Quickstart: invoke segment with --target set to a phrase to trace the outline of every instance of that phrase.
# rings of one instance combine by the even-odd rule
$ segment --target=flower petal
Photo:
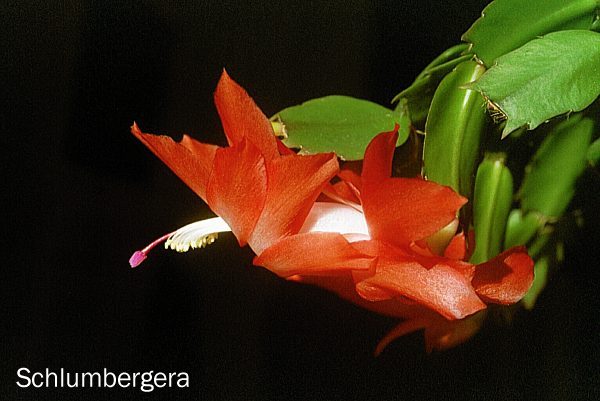
[[[216,151],[218,147],[214,145],[206,144],[196,141],[184,134],[182,141],[178,143],[168,136],[162,136],[143,133],[139,128],[135,122],[131,128],[131,132],[177,175],[182,181],[204,200],[206,200],[206,190]]]
[[[333,233],[311,232],[285,237],[267,249],[254,259],[254,264],[265,267],[281,277],[287,277],[299,274],[305,274],[310,275],[344,271],[357,269],[365,270],[370,268],[374,258],[359,251],[352,246],[341,234]],[[319,245],[319,251],[315,252],[315,245]]]
[[[386,244],[380,244],[379,255],[375,275],[357,283],[357,292],[362,296],[363,289],[369,290],[374,286],[414,300],[427,307],[434,310],[448,319],[460,319],[486,307],[476,294],[467,278],[460,272],[447,265],[437,264],[428,269],[418,263],[411,257],[403,254]]]
[[[463,319],[457,320],[447,320],[440,317],[434,318],[430,318],[424,333],[426,349],[428,353],[434,350],[443,350],[451,348],[461,344],[468,340],[478,332],[485,319],[486,311],[484,310],[476,313]]]
[[[233,80],[232,80],[224,69],[216,89],[214,96],[215,103],[226,135],[230,146],[236,145],[244,138],[257,147],[266,159],[269,160],[279,156],[279,153],[275,136],[271,124],[246,91]]]
[[[356,172],[352,170],[347,168],[342,168],[338,174],[338,177],[351,188],[358,198],[362,187],[362,183],[361,176]]]
[[[451,259],[458,260],[464,260],[466,257],[466,244],[467,246],[466,238],[463,231],[454,236],[444,251],[444,256]]]
[[[411,242],[425,238],[435,233],[453,221],[459,208],[466,203],[466,199],[457,194],[449,188],[418,178],[391,178],[381,182],[377,185],[363,184],[365,188],[362,193],[363,207],[372,238],[382,240],[400,246],[406,246]]]
[[[293,150],[287,147],[281,140],[277,139],[276,138],[276,142],[278,150],[280,155],[292,155],[296,154]]]
[[[280,157],[266,162],[268,187],[264,207],[251,237],[248,242],[256,254],[260,254],[282,237],[298,233],[314,202],[326,184],[338,172],[338,161],[333,153],[304,156],[292,155]]]
[[[341,271],[334,275],[322,275],[318,276],[304,275],[300,275],[289,277],[288,279],[305,284],[314,285],[332,292],[343,299],[369,311],[387,316],[406,319],[420,316],[424,313],[435,313],[419,305],[408,305],[395,299],[391,299],[375,302],[369,301],[358,295],[353,277],[351,273],[347,271]]]
[[[386,334],[378,343],[374,352],[374,356],[379,356],[388,345],[396,339],[400,337],[425,328],[428,322],[426,318],[415,318],[413,319],[408,319],[402,322],[395,327]]]
[[[478,295],[487,302],[503,304],[512,304],[518,302],[528,291],[533,283],[534,273],[533,267],[534,263],[527,253],[525,247],[519,246],[510,249],[485,263],[476,266],[475,272],[472,283]]]
[[[362,210],[362,207],[360,205],[360,200],[357,196],[357,194],[349,184],[343,181],[332,184],[327,184],[323,190],[323,195],[332,200],[341,203],[352,206],[358,210]]]
[[[406,319],[389,332],[379,343],[375,351],[375,355],[379,355],[389,343],[399,337],[424,328],[425,343],[428,353],[434,349],[441,350],[458,345],[473,336],[479,329],[484,319],[485,315],[483,311],[479,312],[460,320],[448,320],[437,313],[418,304],[414,305],[408,305],[395,299],[375,302],[367,301],[356,293],[353,278],[346,273],[333,276],[293,276],[294,281],[321,287],[335,293],[343,299],[373,312],[392,317]]]
[[[256,147],[244,138],[237,145],[227,148],[218,149],[215,156],[213,171],[210,177],[207,190],[207,202],[213,211],[228,223],[239,242],[241,246],[245,245],[250,237],[264,206],[267,192],[267,175],[264,158]]]
[[[381,240],[400,246],[407,246],[411,242],[425,238],[435,233],[446,226],[455,219],[457,210],[468,201],[456,193],[450,188],[418,178],[390,178],[394,150],[397,137],[397,131],[380,134],[373,139],[366,150],[362,173],[362,184],[363,188],[361,195],[364,210],[372,238]]]
[[[365,152],[361,176],[361,182],[363,185],[368,184],[375,184],[383,180],[390,178],[391,174],[393,156],[398,135],[398,124],[393,131],[379,134],[371,140]]]
[[[475,265],[464,261],[436,255],[431,252],[427,247],[423,248],[419,247],[416,243],[411,243],[409,248],[411,252],[410,255],[417,262],[426,268],[429,269],[438,264],[448,266],[460,273],[470,282],[473,277],[475,269]]]

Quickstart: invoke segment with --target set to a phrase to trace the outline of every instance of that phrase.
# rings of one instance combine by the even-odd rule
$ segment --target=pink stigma
[[[147,257],[147,255],[141,251],[137,251],[130,257],[129,262],[129,263],[132,269],[140,265]]]
[[[148,245],[144,248],[133,253],[129,260],[129,263],[132,269],[140,265],[147,257],[148,252],[156,246],[161,243],[167,240],[173,233],[169,233],[157,239]]]

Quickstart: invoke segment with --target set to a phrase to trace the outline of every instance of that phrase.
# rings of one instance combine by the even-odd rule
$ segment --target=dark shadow
[[[142,121],[148,126],[154,126],[161,115],[161,99],[165,99],[169,64],[169,48],[174,45],[174,35],[165,18],[155,14],[141,3],[115,1],[107,2],[89,1],[85,7],[82,28],[82,48],[74,75],[76,92],[71,110],[71,120],[66,143],[68,158],[81,166],[125,177],[141,177],[146,169],[148,158],[144,157],[139,145],[129,134],[129,128],[134,120]]]

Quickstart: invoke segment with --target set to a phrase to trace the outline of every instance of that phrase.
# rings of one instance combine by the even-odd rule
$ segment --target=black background
[[[476,19],[486,2],[337,0],[328,2],[138,1],[2,2],[2,75],[3,221],[2,306],[1,377],[0,400],[138,399],[281,400],[363,399],[368,400],[586,400],[599,398],[598,295],[598,231],[594,208],[599,203],[598,176],[588,172],[573,205],[582,209],[588,224],[567,243],[566,261],[532,312],[520,312],[509,326],[490,323],[469,343],[443,353],[425,354],[421,333],[395,341],[378,359],[371,356],[376,342],[397,322],[356,308],[320,290],[286,282],[251,264],[252,251],[239,248],[233,237],[224,235],[210,248],[182,255],[157,250],[141,268],[132,271],[126,262],[132,252],[163,233],[212,214],[197,197],[128,133],[134,119],[146,131],[179,135],[185,131],[206,142],[225,142],[211,97],[223,66],[251,94],[267,115],[308,99],[334,93],[352,95],[385,104],[439,52],[458,42],[461,33]],[[191,389],[158,389],[148,395],[136,389],[75,390],[18,389],[16,370],[23,366],[35,371],[65,369],[69,371],[187,371],[190,375]]]

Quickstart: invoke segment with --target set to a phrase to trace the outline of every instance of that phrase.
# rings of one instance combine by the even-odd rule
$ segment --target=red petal
[[[234,81],[229,76],[224,69],[214,95],[216,106],[221,119],[224,131],[231,146],[238,144],[244,137],[261,151],[264,157],[269,160],[279,156],[276,140],[271,124],[246,91]]]
[[[389,332],[386,335],[379,343],[375,351],[376,356],[380,354],[386,346],[396,339],[402,336],[421,329],[425,329],[424,335],[426,348],[427,352],[452,348],[465,342],[478,332],[485,318],[485,311],[481,311],[475,314],[459,320],[448,320],[436,314],[432,313],[422,312],[404,321]]]
[[[451,259],[458,260],[464,260],[466,255],[466,241],[465,237],[464,232],[462,232],[454,236],[446,248],[444,252],[444,256]]]
[[[351,273],[356,287],[357,283],[361,283],[360,290],[355,289],[362,298],[372,303],[378,303],[383,301],[392,300],[405,304],[410,301],[414,306],[415,302],[403,296],[399,296],[395,291],[385,289],[378,285],[369,283],[367,280],[375,275],[377,271],[378,260],[375,260],[370,269],[366,271],[356,271]],[[354,246],[361,251],[374,257],[378,257],[383,245],[376,241],[366,240],[364,241],[354,242]],[[404,252],[397,250],[399,255],[406,256]]]
[[[476,334],[479,330],[485,319],[485,311],[481,311],[475,314],[459,320],[447,320],[439,317],[430,319],[425,330],[425,341],[427,352],[434,350],[445,350],[462,344]]]
[[[456,213],[467,200],[456,193],[452,189],[418,178],[389,178],[391,173],[393,155],[397,137],[397,131],[380,134],[373,139],[366,150],[362,173],[362,183],[363,189],[361,193],[364,211],[372,238],[386,241],[401,246],[407,246],[410,242],[422,239],[431,235],[443,228],[456,217]]]
[[[480,300],[469,282],[462,273],[446,265],[438,264],[428,269],[406,255],[397,251],[391,247],[381,244],[379,252],[378,262],[375,275],[357,284],[357,290],[362,297],[364,289],[369,290],[372,285],[414,300],[427,307],[436,311],[448,319],[459,319],[485,308],[485,304]]]
[[[375,356],[379,356],[384,349],[392,342],[396,339],[400,337],[425,328],[427,324],[427,320],[423,318],[416,318],[414,319],[409,319],[402,322],[393,329],[386,334],[384,338],[382,338],[376,347],[374,354]]]
[[[212,150],[212,154],[211,161],[214,156],[214,152],[219,147],[211,144],[206,144],[198,141],[185,134],[184,134],[180,142],[180,144],[186,148],[193,154],[199,157],[206,157],[206,152]]]
[[[288,278],[291,280],[305,284],[314,285],[332,292],[336,294],[341,298],[347,301],[363,306],[362,303],[374,304],[376,303],[369,303],[362,298],[356,293],[355,286],[351,273],[347,271],[342,271],[337,274],[331,275],[321,275],[317,276],[303,275],[299,275]]]
[[[338,163],[335,155],[330,153],[306,156],[288,155],[266,162],[268,185],[264,209],[248,242],[256,254],[260,254],[267,248],[284,236],[296,234],[300,229],[314,202],[326,184],[338,172]]]
[[[264,158],[254,146],[243,138],[239,144],[232,147],[219,149],[216,153],[213,170],[209,180],[207,192],[207,202],[213,211],[225,220],[231,227],[241,246],[245,245],[249,238],[263,209],[267,192],[267,176]]]
[[[175,142],[173,139],[167,136],[159,136],[150,134],[142,133],[135,122],[131,128],[131,132],[161,160],[187,185],[198,195],[204,200],[206,200],[206,190],[216,150],[218,146],[200,143],[185,135],[180,143]]]
[[[434,312],[430,311],[419,305],[411,306],[393,299],[375,302],[368,301],[358,295],[356,291],[355,283],[350,273],[346,271],[340,271],[339,274],[326,276],[307,276],[303,275],[290,277],[295,281],[320,287],[337,294],[341,298],[367,310],[387,316],[406,319],[422,315],[424,313],[429,313],[434,314]]]
[[[327,184],[323,190],[323,194],[330,198],[332,200],[355,207],[360,208],[360,199],[356,196],[356,192],[344,181],[341,181],[334,184]]]
[[[478,295],[486,302],[504,304],[512,304],[518,302],[529,290],[533,282],[534,274],[533,269],[534,263],[527,253],[525,247],[513,247],[487,262],[476,266],[476,268],[472,283]]]
[[[298,274],[312,275],[316,274],[337,272],[357,269],[362,270],[369,269],[374,258],[362,253],[353,247],[340,233],[324,233],[314,232],[312,233],[305,233],[283,238],[267,249],[254,259],[254,264],[265,267],[281,277],[287,277]],[[314,252],[317,245],[319,250]]]
[[[367,279],[360,281],[354,276],[357,283],[356,290],[360,296],[367,301],[372,302],[377,302],[389,300],[393,299],[399,295],[393,290],[385,289],[376,282],[372,283]]]
[[[459,260],[438,256],[430,252],[428,248],[423,249],[418,247],[413,242],[409,249],[414,252],[410,253],[412,258],[427,269],[429,269],[437,265],[443,265],[448,266],[460,273],[470,282],[473,277],[475,269],[475,265]]]
[[[418,178],[391,178],[382,181],[375,185],[363,182],[364,189],[361,194],[365,215],[372,238],[381,240],[401,246],[406,246],[411,242],[425,238],[437,232],[451,222],[456,216],[457,212],[467,201],[449,188]]]
[[[379,134],[372,139],[365,152],[361,177],[363,184],[374,184],[390,177],[391,173],[393,156],[398,135],[398,124],[393,131]]]
[[[280,155],[292,155],[296,154],[293,150],[284,145],[282,141],[278,139],[276,139],[277,147]]]
[[[362,187],[362,183],[361,176],[353,170],[343,168],[338,174],[341,180],[353,188],[354,191],[360,193]]]

